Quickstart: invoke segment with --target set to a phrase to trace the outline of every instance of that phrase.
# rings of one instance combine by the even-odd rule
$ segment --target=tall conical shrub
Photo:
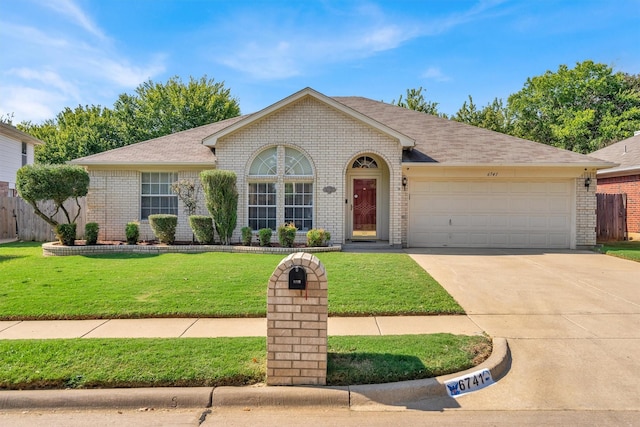
[[[229,245],[237,223],[238,192],[236,186],[236,175],[233,171],[217,170],[208,170],[200,173],[200,180],[204,189],[206,206],[213,219],[216,230],[220,238],[222,244]]]

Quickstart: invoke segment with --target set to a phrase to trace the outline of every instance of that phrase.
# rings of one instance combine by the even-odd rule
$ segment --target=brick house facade
[[[596,171],[612,163],[360,97],[329,97],[307,88],[257,112],[72,161],[87,168],[91,176],[87,220],[100,223],[100,239],[123,239],[126,222],[140,221],[142,239],[154,239],[145,217],[146,205],[166,203],[178,216],[177,240],[191,240],[191,233],[181,200],[170,201],[171,194],[146,195],[166,186],[167,179],[197,179],[199,171],[216,168],[236,172],[239,195],[237,227],[232,240],[240,242],[240,228],[249,225],[255,230],[266,225],[273,229],[284,222],[295,222],[300,230],[297,241],[304,241],[307,228],[323,228],[330,231],[334,245],[358,240],[387,242],[391,247],[421,246],[574,248],[595,245],[595,188],[584,186],[587,176],[595,180]],[[202,194],[197,213],[206,214]]]
[[[636,132],[634,136],[606,147],[591,154],[591,156],[619,164],[615,167],[598,171],[597,178],[597,193],[618,194],[622,193],[627,195],[627,230],[631,238],[640,239],[640,132]]]

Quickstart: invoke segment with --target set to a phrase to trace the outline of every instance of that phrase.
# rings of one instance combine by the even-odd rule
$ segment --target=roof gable
[[[0,134],[5,136],[11,139],[21,142],[29,143],[35,145],[39,145],[44,144],[44,142],[20,130],[13,126],[3,122],[0,122]]]
[[[203,139],[203,144],[209,146],[215,146],[219,139],[229,135],[266,117],[306,97],[311,97],[361,122],[366,124],[391,137],[398,140],[402,147],[414,147],[415,141],[397,129],[388,126],[375,120],[371,117],[349,107],[310,88],[306,88],[298,92],[273,104],[272,105],[237,122]]]
[[[640,133],[624,140],[623,140],[591,153],[590,156],[620,164],[616,167],[599,171],[599,175],[612,175],[610,174],[622,175],[640,173]]]

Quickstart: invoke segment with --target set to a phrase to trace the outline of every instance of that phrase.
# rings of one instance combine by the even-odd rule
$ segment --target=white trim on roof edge
[[[409,167],[472,167],[476,168],[481,167],[527,167],[531,168],[548,167],[579,168],[592,168],[599,169],[610,168],[617,163],[600,161],[602,162],[563,163],[476,163],[454,162],[402,162],[402,166]]]
[[[402,147],[411,147],[415,146],[415,141],[407,136],[363,114],[358,112],[347,106],[308,87],[271,105],[256,113],[252,114],[241,120],[203,139],[202,143],[207,146],[215,146],[218,140],[223,137],[229,135],[246,126],[267,116],[280,109],[305,97],[309,96],[334,108],[398,140]]]
[[[621,176],[634,175],[640,173],[640,165],[636,166],[632,166],[621,168],[602,169],[597,172],[597,176],[600,178],[612,177]]]

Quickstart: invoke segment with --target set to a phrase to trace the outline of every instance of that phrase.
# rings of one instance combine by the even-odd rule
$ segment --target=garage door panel
[[[470,218],[470,226],[475,229],[479,228],[477,227],[487,228],[490,223],[491,217],[488,215],[472,215]]]
[[[540,229],[544,230],[548,228],[549,226],[550,218],[549,218],[545,216],[533,216],[533,215],[528,218],[530,227],[536,229]]]
[[[469,241],[472,246],[487,246],[489,243],[489,234],[487,233],[475,233],[471,232],[473,233],[469,233]]]
[[[547,182],[473,181],[448,182],[444,181],[425,181],[412,183],[409,204],[409,246],[438,247],[448,246],[459,247],[507,247],[570,248],[573,180]]]
[[[507,247],[509,244],[509,235],[505,233],[497,232],[489,234],[489,243],[490,241],[489,247]]]
[[[490,229],[497,230],[504,229],[508,226],[509,222],[509,216],[505,215],[495,215],[490,217]]]
[[[563,233],[559,233],[555,234],[551,232],[548,236],[549,246],[547,247],[569,247],[570,243],[569,239],[567,235]]]

